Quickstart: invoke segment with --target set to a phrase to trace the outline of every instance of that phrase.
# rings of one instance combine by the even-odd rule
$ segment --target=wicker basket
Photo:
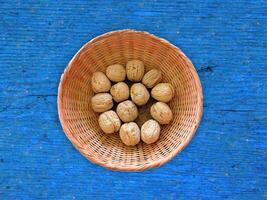
[[[113,170],[132,171],[141,171],[160,166],[170,160],[186,146],[192,138],[197,128],[201,118],[202,112],[202,90],[199,78],[191,62],[178,48],[166,41],[148,33],[131,30],[120,30],[107,33],[95,38],[83,46],[72,59],[63,73],[59,86],[58,95],[58,110],[59,116],[64,132],[73,144],[86,158],[95,163]],[[125,65],[127,61],[133,59],[139,59],[143,61],[147,70],[154,68],[159,68],[163,73],[163,82],[169,82],[175,86],[176,92],[174,99],[170,102],[170,106],[173,110],[174,118],[170,124],[162,127],[160,138],[156,143],[148,145],[141,142],[136,147],[128,147],[123,144],[119,138],[118,134],[108,135],[104,134],[100,129],[98,123],[98,114],[93,112],[90,103],[90,99],[93,93],[90,83],[92,73],[98,71],[104,71],[107,66],[115,63],[119,63]],[[147,108],[141,111],[142,116],[147,117],[149,112]]]

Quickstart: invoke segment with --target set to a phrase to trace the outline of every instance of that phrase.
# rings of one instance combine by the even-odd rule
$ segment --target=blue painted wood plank
[[[263,1],[217,1],[165,1],[161,0],[151,1],[130,1],[126,2],[110,1],[50,1],[0,1],[0,153],[0,199],[106,199],[256,199],[267,199],[267,65],[266,49],[267,47],[266,18],[267,3]],[[170,162],[160,168],[138,173],[127,173],[110,171],[89,162],[74,149],[63,133],[57,115],[56,101],[59,78],[69,60],[85,42],[106,31],[128,28],[148,31],[166,39],[181,48],[193,62],[199,74],[202,83],[204,96],[204,112],[202,121],[196,135],[188,147]]]

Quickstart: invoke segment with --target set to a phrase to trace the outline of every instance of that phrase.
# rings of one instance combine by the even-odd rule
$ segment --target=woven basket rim
[[[121,30],[118,30],[107,32],[96,37],[92,39],[88,42],[83,45],[79,50],[72,58],[67,65],[64,71],[61,76],[58,88],[58,92],[57,103],[59,119],[62,126],[64,132],[67,137],[78,151],[90,161],[94,163],[102,166],[109,169],[119,171],[142,171],[157,167],[158,167],[169,161],[185,148],[189,143],[192,139],[195,134],[200,122],[202,116],[203,110],[203,96],[201,83],[198,75],[191,61],[187,57],[179,48],[172,44],[168,41],[166,39],[160,38],[148,32],[144,31],[139,31],[132,29],[125,29]],[[197,92],[198,105],[198,109],[195,127],[194,128],[189,135],[184,141],[182,145],[180,145],[168,155],[159,160],[142,165],[138,166],[123,166],[106,162],[104,162],[97,158],[94,154],[89,152],[91,149],[86,149],[82,146],[79,143],[68,128],[64,124],[66,123],[63,114],[63,85],[67,78],[66,74],[71,69],[71,64],[76,57],[83,49],[89,45],[97,45],[102,42],[102,39],[104,39],[115,34],[123,34],[125,33],[132,33],[143,34],[147,36],[152,37],[160,42],[160,43],[169,45],[179,53],[185,61],[189,64],[188,66],[193,76]]]

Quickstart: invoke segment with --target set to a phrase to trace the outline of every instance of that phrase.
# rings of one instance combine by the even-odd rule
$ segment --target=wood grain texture
[[[267,199],[267,65],[266,47],[267,49],[266,16],[267,4],[263,1],[140,1],[119,2],[115,1],[80,1],[73,3],[69,1],[0,1],[0,159],[0,199],[125,199]],[[94,37],[106,31],[129,28],[147,31],[168,40],[180,48],[193,62],[199,74],[203,86],[204,110],[202,121],[196,135],[187,148],[170,162],[159,168],[140,173],[127,173],[110,171],[89,162],[75,150],[62,131],[58,118],[56,103],[59,78],[69,60],[82,45]]]

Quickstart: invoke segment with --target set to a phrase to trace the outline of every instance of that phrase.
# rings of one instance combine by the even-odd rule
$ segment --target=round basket
[[[66,135],[75,147],[88,159],[92,162],[113,170],[132,171],[141,171],[160,166],[170,160],[186,146],[192,138],[197,128],[201,118],[202,112],[202,90],[199,78],[191,62],[178,48],[166,41],[146,32],[142,32],[131,30],[120,30],[104,34],[95,38],[83,46],[70,61],[61,78],[58,91],[58,111],[61,124]],[[169,104],[173,112],[174,118],[170,124],[162,127],[160,138],[156,143],[148,145],[142,142],[133,147],[129,147],[123,144],[120,139],[118,134],[107,135],[102,132],[98,124],[98,115],[92,110],[90,102],[93,93],[90,82],[92,73],[99,71],[105,72],[106,66],[117,63],[125,65],[130,59],[139,59],[143,61],[147,71],[153,68],[159,68],[163,73],[163,82],[170,82],[175,88],[175,96]],[[141,115],[148,116],[149,108],[141,111]]]

